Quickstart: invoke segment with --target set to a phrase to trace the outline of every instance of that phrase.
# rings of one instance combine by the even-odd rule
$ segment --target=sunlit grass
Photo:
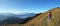
[[[32,19],[26,23],[24,24],[17,24],[5,25],[8,26],[60,26],[60,24],[57,20],[57,18],[60,22],[59,18],[60,20],[60,7],[59,9],[57,8],[49,10],[52,14],[52,20],[48,25],[47,22],[48,24],[47,19],[47,15],[48,11],[43,13],[44,14],[39,15],[33,19]]]

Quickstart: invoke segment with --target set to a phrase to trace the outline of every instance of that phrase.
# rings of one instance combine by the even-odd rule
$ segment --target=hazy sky
[[[56,7],[60,7],[60,0],[0,0],[0,13],[37,13],[44,12],[52,8]]]

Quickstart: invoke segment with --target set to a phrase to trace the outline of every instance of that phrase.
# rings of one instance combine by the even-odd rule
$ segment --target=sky
[[[51,9],[56,7],[60,7],[60,0],[0,0],[0,13],[16,13],[14,14],[23,13],[40,13],[45,12]]]

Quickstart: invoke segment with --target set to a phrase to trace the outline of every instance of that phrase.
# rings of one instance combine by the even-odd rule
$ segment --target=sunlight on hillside
[[[29,26],[33,24],[35,26],[48,26],[48,25],[51,26],[57,26],[58,22],[57,23],[57,19],[60,19],[59,17],[60,9],[60,8],[55,8],[50,10],[48,10],[52,12],[52,22],[47,25],[47,23],[46,19],[47,21],[47,13],[49,12],[42,13],[44,14],[40,15],[33,19],[29,21],[25,24],[25,26]],[[59,24],[59,26],[60,26],[60,25]]]
[[[47,10],[49,11],[42,13],[44,14],[39,15],[36,17],[27,22],[28,23],[23,24],[19,24],[9,25],[4,25],[7,26],[60,26],[60,8],[53,8],[55,9]],[[47,19],[47,13],[50,11],[52,14],[52,20],[48,25],[47,22],[48,24]]]

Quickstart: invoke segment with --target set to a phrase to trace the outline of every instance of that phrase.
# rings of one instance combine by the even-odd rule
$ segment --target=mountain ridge
[[[56,18],[60,16],[59,15],[60,11],[59,13],[60,9],[60,8],[54,8],[50,10],[48,10],[48,11],[43,13],[44,14],[39,15],[33,19],[29,21],[25,24],[23,25],[26,26],[47,26],[47,16],[49,11],[52,13],[52,22],[48,25],[50,26],[54,26],[58,23],[55,23],[58,21],[55,21],[59,18]],[[57,14],[58,14],[58,15],[57,16]],[[55,15],[56,15],[56,16],[55,17]],[[59,24],[59,26],[60,26],[60,25]]]
[[[12,13],[0,13],[0,21],[2,21],[8,18],[9,17],[15,17],[22,18],[26,18],[31,16],[32,17],[36,15],[37,14],[33,13],[23,14],[19,15],[21,14],[18,15],[17,13],[17,15]]]

